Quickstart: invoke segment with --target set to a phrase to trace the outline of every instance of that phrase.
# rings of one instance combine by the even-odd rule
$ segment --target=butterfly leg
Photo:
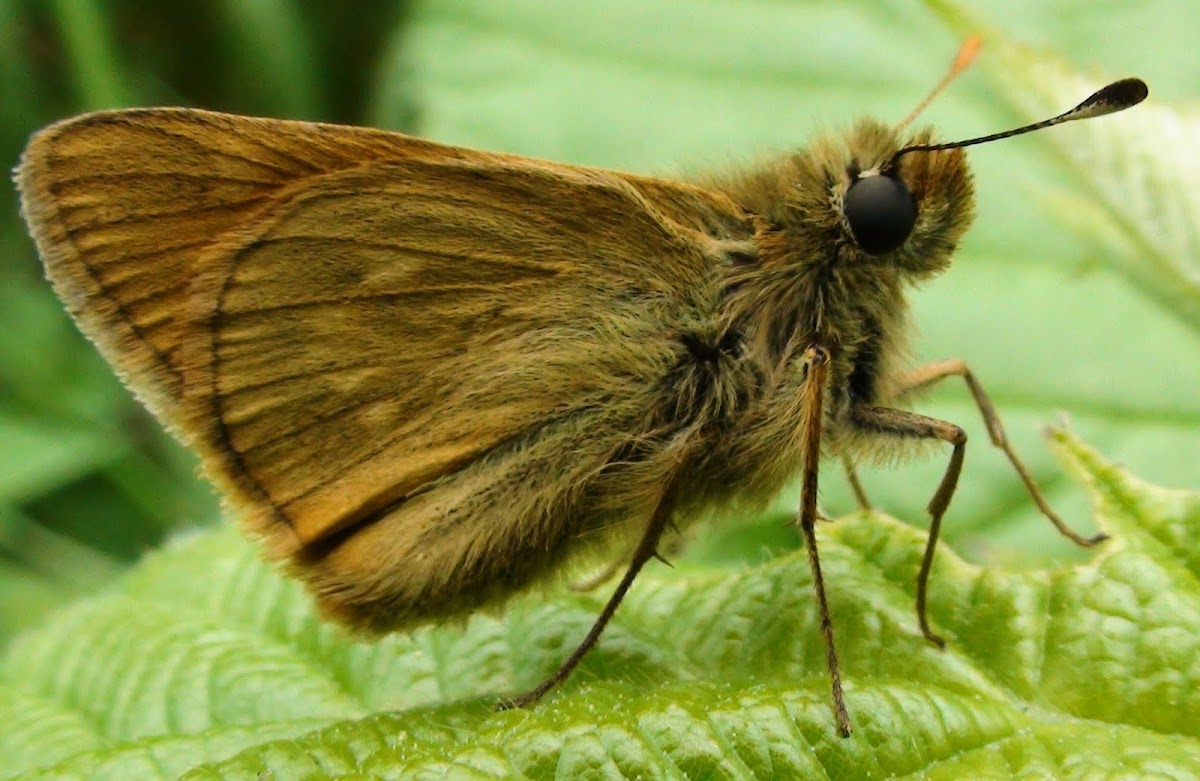
[[[959,376],[963,379],[971,393],[983,419],[992,443],[1003,452],[1024,484],[1027,491],[1038,508],[1063,536],[1083,547],[1091,547],[1107,539],[1108,535],[1100,533],[1090,537],[1084,537],[1069,527],[1052,508],[1023,462],[1009,443],[998,414],[989,397],[964,360],[953,359],[933,363],[916,369],[904,378],[899,392],[900,396],[910,395],[948,377]]]
[[[502,701],[497,707],[502,710],[527,706],[537,701],[554,687],[566,679],[595,645],[642,568],[652,558],[656,558],[659,541],[670,524],[673,507],[672,489],[668,489],[656,508],[625,572],[616,589],[581,643],[552,674],[536,687],[522,694]]]
[[[817,600],[820,625],[831,683],[833,707],[839,735],[846,738],[851,733],[851,728],[841,681],[830,613],[818,554],[815,525],[820,516],[817,505],[818,474],[824,393],[829,359],[828,353],[821,347],[811,347],[805,353],[807,372],[801,402],[803,428],[801,497],[796,521],[804,537]]]
[[[860,510],[869,511],[872,509],[872,505],[858,476],[854,463],[848,457],[842,456],[842,463],[843,469]]]
[[[584,593],[591,591],[607,582],[621,570],[622,562],[619,558],[607,564],[600,570],[580,580],[568,584],[568,588],[573,592]],[[666,553],[657,552],[652,556],[670,568],[674,566],[668,558],[677,554],[684,549],[684,543],[680,532],[676,529],[677,535],[669,540],[664,546]]]
[[[602,569],[589,575],[578,581],[570,582],[567,587],[572,591],[580,593],[585,593],[593,590],[607,582],[620,571],[622,563],[618,560],[614,560],[605,565]]]
[[[900,438],[938,439],[952,445],[951,457],[941,481],[927,508],[931,519],[928,539],[917,580],[916,609],[921,630],[925,638],[939,647],[944,647],[944,640],[932,631],[928,624],[926,607],[928,582],[942,519],[956,488],[962,468],[967,438],[966,433],[956,424],[897,409],[864,405],[852,409],[851,421],[857,427],[868,432]]]

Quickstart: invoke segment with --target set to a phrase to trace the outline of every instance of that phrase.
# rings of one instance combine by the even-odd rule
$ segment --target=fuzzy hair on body
[[[59,123],[33,136],[16,174],[22,207],[52,282],[79,325],[153,413],[203,458],[204,469],[251,532],[312,589],[325,613],[358,630],[391,631],[492,606],[550,574],[578,552],[628,544],[672,484],[679,523],[732,500],[764,503],[798,472],[805,432],[801,399],[807,347],[820,342],[830,355],[823,418],[823,453],[861,461],[898,444],[854,425],[854,408],[892,404],[908,338],[906,288],[945,269],[973,214],[972,180],[961,149],[906,156],[897,164],[917,207],[912,235],[895,251],[873,256],[858,248],[841,203],[858,172],[880,167],[905,145],[930,142],[929,130],[908,135],[869,119],[753,169],[689,183],[460,149],[390,132],[177,109],[100,112]]]

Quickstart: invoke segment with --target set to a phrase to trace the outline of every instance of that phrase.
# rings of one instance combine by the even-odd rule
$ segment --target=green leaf
[[[52,3],[55,21],[66,44],[78,101],[94,110],[127,105],[128,97],[122,83],[121,67],[118,63],[109,20],[96,0],[56,0]]]
[[[295,5],[285,0],[228,0],[221,4],[233,42],[228,48],[237,55],[237,73],[246,85],[258,85],[263,93],[254,97],[257,104],[269,106],[284,115],[300,119],[317,118],[319,111],[319,78],[316,67],[314,45]]]
[[[53,609],[78,595],[38,573],[34,573],[17,567],[0,567],[0,642],[5,642],[20,631],[42,624]],[[8,523],[4,518],[7,508],[0,503],[0,531],[7,532]]]
[[[1111,121],[1084,123],[1075,134],[1046,133],[1046,141],[1069,168],[1074,189],[1052,188],[1040,194],[1055,216],[1081,240],[1093,246],[1098,260],[1109,263],[1194,328],[1200,331],[1200,227],[1196,219],[1200,206],[1191,172],[1200,166],[1200,109],[1195,105],[1174,107],[1158,98]],[[1104,84],[1096,75],[1084,73],[1054,52],[1023,45],[995,29],[986,34],[992,56],[985,60],[985,68],[1003,96],[1029,120],[1039,120],[1065,109]],[[927,0],[953,28],[965,34],[984,26],[958,4],[944,0]]]
[[[606,595],[567,592],[522,597],[500,618],[477,615],[461,626],[426,628],[373,643],[355,641],[319,621],[299,586],[278,576],[231,530],[192,536],[150,557],[110,592],[77,605],[14,643],[0,662],[0,747],[9,777],[25,779],[487,778],[1096,778],[1190,777],[1200,772],[1200,558],[1192,542],[1200,532],[1200,494],[1156,488],[1137,480],[1061,430],[1052,435],[1064,461],[1093,495],[1099,526],[1114,536],[1085,563],[1026,573],[976,567],[942,549],[934,570],[930,617],[950,643],[940,652],[919,636],[913,613],[913,582],[922,549],[921,533],[884,516],[845,518],[819,530],[855,735],[835,738],[806,557],[797,551],[752,567],[654,566],[639,580],[600,644],[568,684],[531,710],[496,713],[495,696],[532,685],[555,667],[586,631]]]
[[[47,488],[69,480],[94,468],[97,464],[114,460],[123,454],[110,441],[92,431],[53,425],[35,418],[21,418],[6,414],[0,407],[0,439],[6,446],[0,453],[0,500],[21,500],[36,496]]]

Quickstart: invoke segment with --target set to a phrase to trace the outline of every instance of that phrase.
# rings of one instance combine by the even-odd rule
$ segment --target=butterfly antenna
[[[977,55],[982,45],[982,38],[977,34],[972,34],[964,42],[960,48],[952,64],[943,77],[905,118],[899,123],[898,127],[902,128],[906,126],[920,114],[952,81],[956,77],[970,65]]]
[[[1118,112],[1136,105],[1148,97],[1148,86],[1139,78],[1125,78],[1112,83],[1100,89],[1069,110],[1052,118],[1006,131],[951,143],[913,145],[899,150],[890,160],[888,167],[894,166],[899,158],[909,153],[921,151],[927,152],[961,148],[1003,139],[1055,126],[1066,122],[1093,118]]]

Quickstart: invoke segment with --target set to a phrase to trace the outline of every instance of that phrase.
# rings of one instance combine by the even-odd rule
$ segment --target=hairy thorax
[[[679,406],[690,407],[704,443],[698,450],[684,495],[694,497],[697,506],[726,505],[735,494],[741,504],[762,505],[798,473],[804,436],[802,393],[808,369],[804,359],[805,349],[818,343],[830,354],[829,378],[824,404],[824,452],[828,455],[866,456],[847,419],[854,405],[888,403],[906,357],[907,308],[896,273],[878,265],[840,263],[836,254],[823,263],[798,263],[789,257],[787,232],[775,230],[759,237],[759,246],[785,256],[760,255],[750,270],[731,263],[724,278],[721,305],[708,341],[689,345],[689,355],[673,384],[684,392],[676,397]]]

